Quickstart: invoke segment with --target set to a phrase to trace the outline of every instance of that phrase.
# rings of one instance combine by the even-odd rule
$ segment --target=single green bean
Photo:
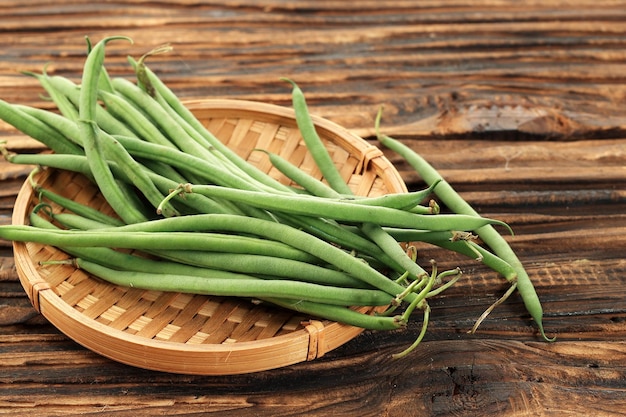
[[[65,209],[69,210],[77,215],[96,221],[114,226],[121,226],[125,224],[122,221],[115,217],[109,216],[94,208],[83,204],[73,199],[64,197],[33,182],[32,187],[34,192],[38,195],[40,200],[45,199],[60,206]]]
[[[308,216],[323,217],[340,221],[360,223],[369,222],[382,226],[403,227],[430,230],[474,230],[486,224],[494,224],[509,227],[502,221],[467,215],[443,214],[433,216],[416,214],[389,208],[354,204],[311,196],[295,195],[289,196],[243,190],[229,189],[217,186],[188,184],[182,187],[186,193],[197,193],[212,197],[223,198],[248,204],[265,209]]]
[[[116,248],[146,250],[158,249],[171,250],[188,250],[212,252],[226,252],[244,254],[252,254],[267,255],[299,260],[305,262],[319,262],[319,258],[309,252],[301,250],[280,242],[238,235],[215,233],[174,232],[139,232],[131,234],[109,230],[86,231],[52,230],[39,229],[31,226],[7,225],[0,227],[0,238],[13,241],[32,242],[55,246],[115,247]]]
[[[316,317],[320,317],[325,319],[334,321],[365,329],[376,330],[393,330],[406,327],[406,323],[399,316],[391,317],[373,314],[361,313],[350,308],[321,303],[317,303],[300,300],[288,300],[280,298],[268,298],[267,301],[278,306]]]
[[[322,197],[334,198],[338,198],[342,195],[323,182],[305,172],[300,168],[278,154],[261,149],[256,149],[257,151],[264,152],[268,157],[272,165],[285,176],[311,194]]]
[[[104,60],[106,43],[119,37],[110,37],[102,40],[96,44],[90,52],[84,64],[79,103],[79,119],[78,124],[83,142],[83,147],[94,179],[107,201],[118,215],[127,223],[132,223],[146,220],[145,216],[134,205],[128,204],[127,197],[123,191],[116,182],[105,157],[104,151],[98,139],[99,129],[95,121],[96,115],[99,79]]]
[[[310,115],[304,95],[299,86],[293,81],[283,77],[283,80],[289,82],[292,86],[292,102],[296,118],[296,121],[308,150],[325,179],[334,190],[342,194],[352,194],[351,190],[335,165],[330,156],[327,149],[323,144],[318,134],[314,123]]]
[[[300,186],[311,194],[320,197],[324,197],[334,199],[340,199],[347,202],[352,202],[356,204],[371,205],[393,208],[403,210],[408,210],[412,208],[416,208],[427,196],[431,194],[433,187],[429,187],[423,190],[407,193],[386,194],[378,197],[369,197],[340,194],[322,182],[310,175],[279,155],[265,150],[257,149],[257,150],[265,153],[268,157],[273,166],[295,183]],[[420,207],[416,211],[422,214],[431,214],[433,210],[429,207]]]
[[[427,274],[420,266],[409,257],[396,240],[382,229],[379,225],[368,222],[361,225],[361,230],[386,253],[398,262],[403,269],[409,272],[413,279],[423,279]]]

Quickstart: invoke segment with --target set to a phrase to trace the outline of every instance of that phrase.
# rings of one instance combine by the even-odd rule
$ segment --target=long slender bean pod
[[[507,227],[502,221],[467,215],[445,214],[434,216],[415,214],[400,210],[383,207],[360,205],[309,196],[295,195],[291,196],[279,195],[244,190],[230,189],[209,185],[200,185],[188,184],[183,186],[184,192],[201,194],[241,202],[265,209],[310,216],[319,216],[340,221],[360,223],[371,222],[382,226],[403,227],[430,230],[474,230],[486,224],[496,224]]]
[[[432,193],[432,186],[423,190],[406,193],[401,193],[387,194],[376,197],[368,197],[358,196],[351,194],[347,195],[341,194],[329,187],[324,183],[313,177],[289,161],[272,152],[258,149],[258,151],[264,152],[268,157],[273,166],[295,183],[315,196],[341,200],[358,204],[378,206],[393,208],[403,210],[408,210],[412,208],[416,208],[426,197]],[[421,207],[420,214],[431,214],[433,210],[429,207]]]
[[[113,226],[121,226],[125,224],[122,221],[115,217],[109,216],[94,208],[83,204],[75,200],[64,197],[54,192],[35,183],[31,184],[34,192],[38,195],[40,200],[44,198],[53,203],[57,204],[67,210],[69,210],[79,216],[103,223]]]
[[[351,194],[351,190],[335,165],[325,147],[319,145],[322,143],[309,112],[304,94],[298,85],[294,81],[284,78],[282,79],[292,84],[292,102],[295,114],[296,120],[304,141],[316,164],[321,171],[325,179],[334,190],[342,194]]]
[[[303,251],[279,242],[245,236],[238,236],[216,233],[170,232],[139,232],[131,234],[109,230],[105,231],[42,230],[30,226],[9,225],[0,227],[0,238],[13,241],[32,242],[55,246],[78,246],[109,247],[145,250],[153,249],[178,250],[198,250],[210,252],[227,252],[245,254],[253,254],[268,255],[307,262],[317,262],[318,258],[309,252]]]
[[[287,300],[280,298],[271,298],[266,300],[276,305],[303,313],[318,317],[322,317],[334,321],[340,322],[357,327],[373,330],[394,330],[406,327],[406,323],[399,317],[390,317],[379,315],[372,315],[358,312],[350,308],[300,300]]]
[[[127,224],[146,220],[145,216],[132,205],[127,204],[127,197],[118,185],[108,165],[101,145],[97,138],[99,129],[95,122],[98,92],[98,85],[105,54],[105,44],[110,41],[121,37],[109,37],[98,42],[90,52],[84,64],[79,105],[79,119],[78,124],[83,142],[85,153],[92,174],[102,193],[113,209]]]

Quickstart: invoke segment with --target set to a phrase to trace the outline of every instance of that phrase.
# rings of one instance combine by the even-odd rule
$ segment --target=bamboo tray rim
[[[360,334],[364,329],[326,320],[311,319],[293,332],[262,339],[227,343],[185,343],[144,337],[113,328],[86,316],[65,302],[39,273],[30,255],[28,248],[29,243],[13,242],[15,261],[20,280],[33,305],[47,320],[73,340],[91,350],[116,361],[153,370],[188,374],[219,375],[248,373],[272,369],[318,358]],[[297,126],[293,109],[271,104],[244,100],[222,99],[184,101],[191,112],[210,111],[214,118],[223,118],[230,114],[232,118],[266,119],[274,123],[279,116],[281,125]],[[393,192],[406,192],[406,186],[399,174],[378,148],[331,121],[312,115],[316,127],[321,128],[320,135],[335,136],[329,140],[340,140],[339,145],[351,153],[359,152],[364,160],[360,169],[366,170],[370,161],[376,160],[382,170],[378,176],[390,176]],[[147,355],[156,354],[188,355],[195,368],[185,363],[170,364],[152,363],[149,357],[143,360],[120,353],[110,351],[110,343],[126,347],[137,347]],[[22,186],[15,203],[12,218],[13,224],[26,224],[33,191],[27,179]],[[259,352],[285,355],[279,362],[273,357],[271,365],[261,363],[253,356]],[[54,170],[46,169],[38,179],[43,182]],[[233,364],[228,362],[231,355],[238,353],[242,356],[235,358],[242,363]],[[299,347],[297,352],[284,352],[294,346]],[[74,326],[64,323],[68,318]],[[196,361],[208,361],[204,366]],[[63,314],[63,318],[58,318],[58,312]],[[372,311],[366,306],[363,311]]]

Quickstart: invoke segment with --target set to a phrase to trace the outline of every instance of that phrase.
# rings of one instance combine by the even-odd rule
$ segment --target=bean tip
[[[288,82],[292,86],[294,90],[299,89],[299,87],[296,82],[290,79],[291,78],[283,77],[278,78],[282,81]]]

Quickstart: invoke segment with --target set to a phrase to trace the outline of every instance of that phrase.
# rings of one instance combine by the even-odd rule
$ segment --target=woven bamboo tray
[[[248,300],[142,290],[112,285],[67,265],[39,265],[40,261],[67,258],[66,254],[52,247],[38,244],[14,242],[15,260],[21,282],[35,308],[63,333],[80,344],[101,355],[126,364],[153,370],[187,374],[219,375],[249,373],[281,367],[317,358],[357,336],[363,329],[305,316],[290,311],[252,303]],[[266,149],[277,153],[321,178],[302,141],[291,109],[261,103],[230,100],[207,100],[186,103],[196,116],[222,141],[252,163],[285,183],[290,183],[274,169],[263,152],[251,152],[255,148]],[[380,150],[333,123],[320,118],[313,119],[333,158],[355,193],[374,196],[394,192],[406,192],[406,187],[398,173]],[[94,186],[83,176],[59,170],[45,170],[36,178],[39,183],[65,196],[90,205],[110,214],[111,210]],[[25,182],[16,201],[13,217],[13,224],[26,224],[28,216],[37,199],[29,185]]]

